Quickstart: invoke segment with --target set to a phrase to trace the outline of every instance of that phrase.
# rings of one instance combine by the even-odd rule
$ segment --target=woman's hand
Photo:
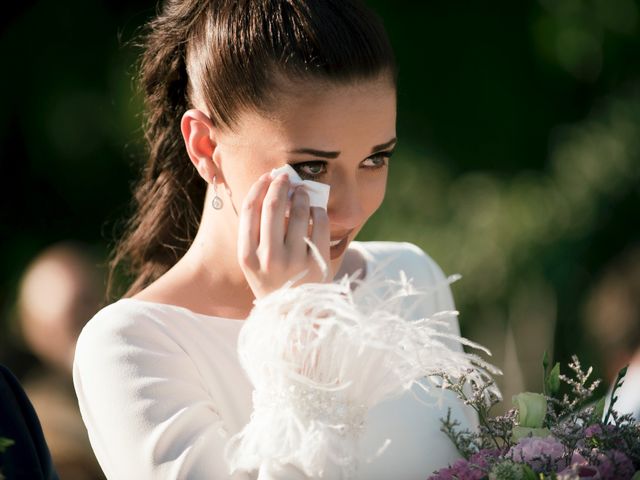
[[[297,187],[291,199],[290,215],[287,222],[285,215],[290,185],[289,176],[283,173],[272,180],[269,173],[265,173],[253,184],[243,202],[240,214],[238,245],[238,261],[256,298],[260,298],[283,286],[286,282],[307,269],[307,274],[295,284],[327,281],[303,237],[307,236],[315,244],[328,266],[330,261],[329,248],[329,223],[326,210],[318,207],[310,208],[308,195],[301,187]],[[311,234],[308,233],[310,217],[313,222]]]

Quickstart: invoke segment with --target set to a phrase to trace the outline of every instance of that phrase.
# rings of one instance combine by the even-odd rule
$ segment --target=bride
[[[147,26],[139,75],[146,102],[146,137],[149,147],[148,160],[135,194],[136,210],[113,255],[112,271],[128,270],[133,280],[124,298],[104,308],[87,324],[78,342],[74,366],[74,381],[84,422],[100,465],[109,479],[212,478],[335,478],[344,474],[363,479],[421,479],[458,458],[456,451],[439,429],[448,407],[464,426],[474,425],[475,419],[455,398],[444,395],[438,403],[425,397],[418,385],[367,410],[358,433],[353,435],[355,469],[347,473],[330,457],[318,470],[310,470],[301,452],[265,459],[264,451],[284,451],[292,440],[280,437],[281,425],[265,423],[255,380],[246,370],[262,356],[242,342],[243,330],[262,321],[256,308],[286,286],[294,290],[308,284],[331,284],[347,275],[356,291],[376,274],[388,279],[410,278],[415,287],[429,292],[405,310],[407,321],[454,309],[451,294],[441,270],[420,248],[405,242],[360,242],[353,239],[384,200],[390,158],[396,145],[396,68],[391,47],[379,20],[358,0],[169,0]],[[323,410],[309,407],[308,399],[295,404],[291,388],[271,393],[279,397],[271,414],[288,412],[284,419],[307,417],[300,431],[304,437],[320,420],[313,415],[336,414],[344,407],[335,396],[324,396]],[[260,330],[259,340],[266,348],[289,340],[270,327]],[[327,185],[331,191],[326,206],[309,192],[310,181]],[[247,426],[259,421],[269,431],[252,443]],[[360,380],[385,369],[384,364],[362,365]],[[336,356],[344,363],[363,353],[341,347]],[[289,164],[295,173],[272,175],[270,171]],[[457,320],[452,316],[444,330],[457,335]],[[282,383],[267,381],[271,390]],[[317,347],[329,352],[330,342]]]

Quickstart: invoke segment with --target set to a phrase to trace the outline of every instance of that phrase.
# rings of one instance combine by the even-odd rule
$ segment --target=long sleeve
[[[458,312],[448,310],[436,311],[423,317],[425,297],[444,296],[443,303],[453,306],[447,281],[439,270],[428,272],[439,277],[426,282],[424,291],[416,288],[402,269],[396,277],[388,277],[383,269],[369,273],[364,281],[346,278],[334,284],[304,284],[294,288],[283,288],[257,301],[240,334],[239,353],[242,365],[254,387],[254,412],[248,425],[231,440],[228,453],[232,467],[239,470],[255,468],[272,458],[297,467],[309,477],[351,478],[358,470],[359,442],[367,413],[375,405],[405,392],[416,384],[433,393],[440,384],[432,376],[442,374],[458,377],[464,373],[483,384],[491,367],[474,356],[462,352],[461,343],[480,348],[457,335],[457,323],[451,320]],[[327,467],[334,473],[327,475]]]

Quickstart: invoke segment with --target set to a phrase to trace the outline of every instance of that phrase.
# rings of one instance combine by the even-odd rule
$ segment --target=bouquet
[[[549,370],[546,353],[543,360],[544,382],[543,394],[526,392],[513,397],[514,407],[504,415],[491,418],[488,413],[489,409],[501,400],[498,396],[485,393],[489,385],[472,385],[470,391],[466,388],[467,380],[463,376],[455,379],[442,376],[448,390],[452,390],[478,413],[480,424],[478,431],[460,430],[458,423],[448,416],[442,420],[442,430],[455,445],[463,458],[431,475],[429,480],[587,480],[640,480],[640,424],[630,415],[620,415],[615,411],[616,393],[623,383],[627,368],[622,369],[618,375],[608,402],[606,396],[594,402],[594,392],[600,382],[590,380],[592,367],[584,371],[577,357],[573,356],[568,366],[571,372],[568,376],[561,373],[559,363]]]

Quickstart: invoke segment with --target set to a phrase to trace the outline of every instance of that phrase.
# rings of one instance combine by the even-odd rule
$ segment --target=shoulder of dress
[[[148,312],[138,304],[127,299],[122,299],[108,305],[99,310],[86,324],[84,328],[105,328],[116,329],[125,328],[148,320],[150,316]]]
[[[171,337],[172,322],[167,317],[168,313],[158,309],[150,308],[142,302],[133,301],[129,299],[122,299],[106,306],[99,311],[86,323],[79,336],[77,344],[77,350],[81,347],[88,348],[104,348],[113,344],[119,344],[124,340],[130,344],[140,343],[151,344],[160,342],[165,343],[166,339]]]
[[[441,268],[433,258],[420,247],[410,242],[384,241],[374,241],[370,242],[359,242],[361,248],[367,253],[369,262],[383,271],[385,275],[396,276],[402,269],[408,278],[413,278],[415,282],[424,285],[431,285],[443,282],[446,278]]]

